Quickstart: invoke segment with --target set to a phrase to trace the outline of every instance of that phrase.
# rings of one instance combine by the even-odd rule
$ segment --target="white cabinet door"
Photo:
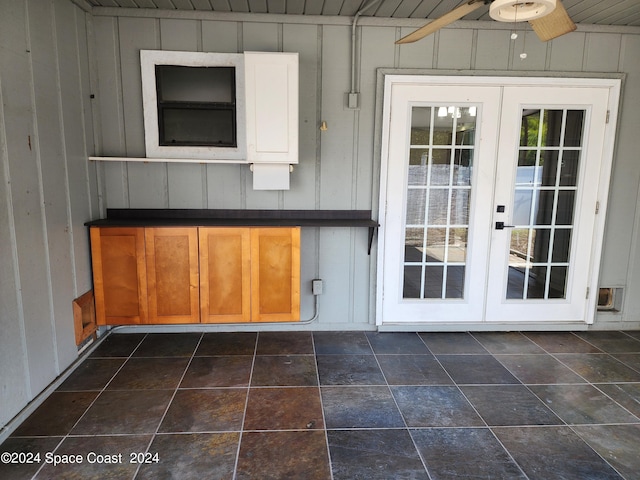
[[[298,164],[298,53],[288,53],[245,52],[245,87],[247,120],[247,159],[249,163]]]

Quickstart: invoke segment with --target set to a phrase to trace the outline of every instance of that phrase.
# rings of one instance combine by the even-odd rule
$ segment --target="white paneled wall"
[[[523,30],[515,41],[510,40],[510,31],[488,23],[461,22],[459,27],[446,29],[415,44],[396,46],[393,42],[412,29],[400,24],[385,26],[361,16],[355,78],[361,107],[356,110],[346,108],[346,94],[351,88],[351,27],[348,19],[323,18],[321,24],[314,24],[304,17],[275,17],[274,21],[237,14],[222,22],[214,16],[166,12],[113,16],[113,10],[96,10],[95,22],[102,128],[102,155],[143,155],[142,113],[137,56],[140,48],[241,52],[245,50],[296,51],[300,53],[300,162],[291,177],[291,190],[284,192],[256,192],[251,189],[251,174],[245,165],[104,164],[108,207],[207,208],[277,208],[372,209],[377,215],[380,160],[374,151],[376,134],[376,84],[377,68],[413,69],[442,71],[519,72],[523,75],[545,72],[551,75],[595,73],[627,73],[624,101],[632,102],[640,93],[640,79],[635,78],[640,47],[638,29],[627,29],[622,33],[597,30],[576,32],[549,43],[540,43],[532,32]],[[326,288],[319,324],[315,328],[370,328],[373,316],[371,304],[376,291],[372,275],[375,265],[366,252],[367,231],[354,229],[324,229],[306,233],[303,245],[303,313],[309,313],[313,303],[304,283],[317,276],[325,278]],[[608,223],[616,229],[607,231],[601,284],[640,290],[640,278],[632,272],[639,268],[632,259],[637,239],[634,230],[640,167],[632,151],[639,149],[638,138],[624,120],[633,121],[635,113],[623,107],[619,152],[615,160],[614,179],[625,189],[613,185]],[[629,310],[617,315],[603,314],[598,322],[640,321],[640,315]],[[317,129],[323,119],[330,129],[323,133]],[[524,50],[528,55],[524,61],[519,56]]]
[[[68,0],[6,0],[0,3],[0,433],[5,424],[77,358],[72,315],[72,300],[91,288],[90,264],[87,233],[83,222],[100,215],[96,166],[87,162],[87,154],[93,151],[94,136],[91,100],[88,30],[91,17]]]

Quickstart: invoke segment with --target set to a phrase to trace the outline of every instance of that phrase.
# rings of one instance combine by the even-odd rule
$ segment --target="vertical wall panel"
[[[621,51],[620,70],[628,73],[625,82],[620,117],[618,123],[618,142],[613,168],[603,252],[600,286],[625,286],[625,303],[622,314],[625,321],[640,321],[640,244],[639,240],[640,218],[637,193],[640,180],[640,165],[638,161],[638,153],[640,149],[640,115],[640,93],[640,72],[640,35],[629,35],[624,37]]]
[[[328,130],[321,135],[321,209],[345,208],[351,204],[353,151],[355,111],[346,108],[346,96],[350,89],[350,51],[348,47],[350,39],[350,31],[349,27],[333,26],[323,26],[322,94],[321,118],[327,121]]]
[[[0,3],[0,151],[2,185],[0,189],[0,270],[0,362],[2,369],[0,380],[0,427],[9,421],[77,358],[71,304],[79,284],[88,288],[88,243],[82,224],[91,218],[91,204],[97,204],[97,197],[90,198],[86,140],[92,116],[87,119],[82,76],[89,72],[85,14],[68,0],[13,0]]]
[[[511,69],[515,71],[543,71],[546,67],[547,52],[548,44],[540,41],[534,32],[530,31],[518,32],[518,38],[514,41],[512,50]],[[526,58],[522,59],[520,57],[521,53],[526,53]]]
[[[379,198],[378,180],[374,188],[374,178],[379,178],[379,159],[375,158],[373,149],[375,134],[376,90],[377,68],[394,66],[396,53],[395,40],[396,28],[381,28],[362,27],[361,32],[361,70],[359,79],[361,106],[358,112],[357,133],[357,156],[353,172],[354,204],[355,209],[372,209],[372,198]],[[369,309],[370,290],[369,286],[371,258],[367,253],[366,239],[368,232],[364,229],[352,229],[350,246],[353,278],[352,308],[353,322],[364,324],[373,322],[374,318]]]
[[[99,74],[97,80],[99,90],[97,94],[97,105],[99,113],[100,123],[99,135],[103,150],[111,155],[121,156],[126,155],[126,148],[124,136],[124,118],[122,96],[118,26],[118,19],[110,17],[94,17],[93,22],[96,39],[95,46],[95,60]]]
[[[386,67],[390,68],[394,67],[395,57],[395,28],[379,28],[363,27],[361,31],[361,69],[359,77],[359,85],[361,104],[358,114],[357,149],[357,165],[354,170],[355,203],[353,208],[360,209],[371,208],[371,200],[373,195],[378,195],[378,189],[374,192],[372,191],[373,173],[378,160],[374,158],[373,146],[376,133],[374,129],[374,123],[376,108],[376,92],[377,68]]]
[[[51,321],[50,290],[44,233],[43,202],[37,156],[32,144],[37,140],[34,128],[31,67],[25,30],[12,31],[9,27],[6,33],[12,36],[2,40],[4,45],[12,45],[15,49],[8,52],[0,67],[1,72],[12,72],[3,77],[3,97],[5,104],[6,133],[9,170],[12,186],[12,200],[17,242],[18,264],[29,370],[29,379],[32,391],[39,392],[55,377],[57,368]],[[25,3],[21,1],[12,1],[10,7],[5,7],[5,14],[9,14],[9,21],[23,30],[27,21]]]
[[[4,124],[2,75],[0,72],[0,226],[0,260],[0,304],[1,308],[0,323],[0,363],[3,373],[0,377],[0,434],[5,424],[25,406],[31,397],[28,373],[27,359],[20,300],[16,283],[19,279],[17,270],[16,247],[13,224],[12,211],[8,157],[3,134],[5,129]],[[0,18],[0,31],[5,25]],[[0,52],[0,66],[4,63]]]
[[[69,320],[72,316],[72,305],[67,299],[74,297],[72,233],[69,215],[69,187],[65,162],[66,146],[60,113],[61,100],[58,70],[58,58],[65,58],[64,53],[58,57],[57,31],[51,20],[58,21],[57,12],[52,2],[37,6],[29,1],[29,29],[35,113],[35,132],[33,145],[41,172],[45,235],[49,273],[46,277],[51,284],[46,293],[41,291],[40,297],[51,302],[52,318],[40,320],[51,322],[62,364],[69,364],[77,355],[74,339],[73,324]],[[73,9],[67,21],[74,22]],[[86,187],[86,175],[79,186]],[[70,33],[76,32],[74,27]],[[70,47],[75,46],[75,40]]]
[[[124,109],[125,138],[128,156],[139,157],[145,155],[141,84],[140,61],[139,50],[144,49],[159,49],[158,41],[157,20],[144,18],[140,19],[123,17],[119,19],[119,40],[122,83],[122,101]],[[156,163],[142,164],[134,163],[127,166],[127,170],[129,206],[133,208],[168,208],[167,165]]]
[[[321,117],[327,121],[329,129],[321,134],[320,205],[322,209],[347,209],[352,208],[354,129],[356,112],[345,107],[346,94],[350,89],[350,50],[349,46],[350,32],[349,27],[323,26],[322,101]],[[322,323],[348,323],[352,321],[353,282],[351,255],[351,229],[320,228],[319,251],[320,275],[325,281],[325,292],[322,301]]]
[[[278,36],[279,24],[273,23],[256,23],[247,22],[243,23],[242,36],[243,40],[242,51],[259,51],[274,52],[279,51],[279,40]]]
[[[582,70],[584,56],[585,34],[580,32],[574,32],[570,35],[565,35],[553,40],[551,45],[550,62],[550,69],[557,71],[573,71],[578,72]]]
[[[245,180],[247,165],[231,165],[219,164],[219,165],[205,165],[206,176],[205,180],[207,204],[207,208],[242,208],[244,203],[243,194],[246,187]],[[202,49],[206,52],[235,53],[239,52],[238,37],[240,28],[238,22],[202,21]]]
[[[431,35],[415,43],[405,44],[397,47],[398,51],[399,61],[398,67],[402,68],[431,68],[433,65],[433,60],[435,40],[435,36]],[[405,27],[400,29],[400,34],[399,38],[406,36],[415,30],[415,28],[409,28]]]
[[[299,161],[290,177],[291,189],[285,193],[284,204],[284,209],[315,209],[317,204],[316,193],[316,167],[317,145],[321,133],[319,129],[318,78],[318,68],[320,59],[318,57],[318,27],[313,25],[283,25],[283,52],[299,52],[299,83],[300,87],[299,110]]]
[[[586,40],[584,70],[594,72],[618,72],[619,54],[621,46],[621,35],[617,34],[599,33],[589,33]]]
[[[470,69],[471,65],[473,38],[473,30],[451,29],[444,29],[435,34],[438,35],[437,68],[442,69]]]
[[[166,19],[160,19],[160,49],[165,50],[190,51],[197,51],[200,42],[198,26],[200,22],[196,20]]]
[[[83,95],[84,141],[86,153],[90,155],[96,155],[96,146],[99,142],[97,134],[99,130],[99,119],[96,104],[98,94],[95,64],[93,60],[93,16],[79,9],[76,14],[76,25],[78,41],[79,57],[78,62]],[[87,192],[89,199],[92,219],[102,216],[102,202],[99,196],[105,190],[101,174],[102,170],[101,164],[94,162],[88,162],[87,171],[88,179]],[[83,280],[87,286],[91,286],[91,271],[87,271],[85,279],[79,278],[78,292],[86,289],[80,285]]]
[[[210,21],[202,21],[202,47],[204,52],[239,53],[238,44],[238,23],[234,22]]]
[[[477,44],[474,69],[483,70],[507,70],[509,66],[509,57],[511,45],[513,42],[510,37],[511,32],[507,30],[477,30]]]
[[[203,184],[202,177],[206,167],[196,164],[167,163],[168,204],[170,208],[206,208],[205,201],[203,197]],[[194,20],[160,19],[160,42],[162,50],[173,50],[198,51],[201,44],[199,36],[199,22]]]
[[[88,186],[89,170],[87,159],[88,155],[85,132],[87,123],[91,123],[92,117],[85,117],[85,104],[90,102],[89,92],[83,88],[80,44],[87,44],[86,36],[81,36],[77,28],[76,14],[84,18],[82,11],[66,0],[55,0],[56,44],[60,91],[60,103],[63,139],[65,143],[66,169],[67,169],[70,222],[70,237],[73,260],[72,266],[75,270],[75,280],[79,283],[73,287],[76,297],[90,289],[90,259],[85,222],[92,217],[90,193]]]
[[[93,21],[95,36],[95,63],[97,67],[97,80],[98,88],[96,105],[99,113],[100,127],[98,134],[100,140],[101,150],[94,152],[99,155],[125,156],[126,152],[124,116],[122,97],[122,83],[118,27],[118,19],[110,17],[95,17]],[[105,203],[112,208],[125,208],[129,206],[127,174],[126,164],[122,163],[109,162],[102,165],[105,184]]]
[[[19,280],[16,243],[9,164],[9,156],[6,133],[5,95],[10,94],[3,83],[5,74],[9,71],[5,67],[11,65],[12,57],[18,56],[16,52],[6,48],[0,50],[0,226],[0,281],[0,364],[4,373],[0,377],[0,434],[5,424],[26,405],[31,396],[29,381],[23,318],[19,288]],[[7,35],[15,35],[19,33],[11,28],[16,12],[10,12],[6,4],[0,11],[0,44],[5,45],[9,39]]]

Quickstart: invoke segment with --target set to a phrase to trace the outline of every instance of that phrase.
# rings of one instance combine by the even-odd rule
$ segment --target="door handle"
[[[505,225],[505,223],[500,221],[496,222],[495,223],[495,229],[498,230],[502,230],[506,228],[514,228],[517,226],[513,225]]]

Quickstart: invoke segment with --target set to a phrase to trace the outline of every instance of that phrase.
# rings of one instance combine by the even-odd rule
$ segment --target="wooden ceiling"
[[[85,0],[94,7],[110,7],[201,11],[311,15],[354,16],[362,7],[375,0]],[[640,0],[563,0],[563,4],[576,24],[585,24],[632,26],[640,26]],[[368,9],[364,15],[385,18],[437,18],[464,2],[460,0],[378,0],[376,5]],[[482,8],[462,20],[490,20],[486,8]]]

